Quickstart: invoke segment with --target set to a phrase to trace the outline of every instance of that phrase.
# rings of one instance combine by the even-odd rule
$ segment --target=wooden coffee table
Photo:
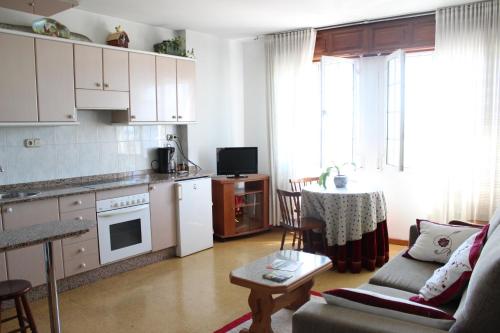
[[[310,299],[310,291],[314,283],[314,276],[331,268],[332,263],[329,257],[302,252],[289,250],[278,251],[257,260],[237,269],[233,270],[230,274],[230,282],[237,285],[251,289],[248,302],[252,312],[252,324],[249,330],[245,329],[241,330],[241,333],[245,332],[256,333],[272,333],[271,322],[271,315],[282,308],[286,308],[296,310]],[[262,275],[273,270],[266,268],[276,259],[282,259],[293,260],[301,263],[297,270],[293,272],[293,277],[281,283],[270,281],[262,278]],[[277,297],[273,297],[274,294],[282,294]]]

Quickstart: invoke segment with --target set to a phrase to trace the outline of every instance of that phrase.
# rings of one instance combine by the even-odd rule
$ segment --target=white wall
[[[265,174],[270,174],[269,151],[268,129],[266,97],[266,67],[264,41],[260,39],[258,40],[247,40],[241,41],[243,52],[243,68],[244,96],[244,130],[245,134],[244,141],[245,146],[258,146],[259,172]]]
[[[240,146],[244,145],[243,104],[242,51],[238,42],[220,38],[207,34],[185,30],[186,45],[188,49],[194,48],[197,61],[196,112],[197,124],[191,125],[187,128],[189,158],[206,170],[211,171],[216,171],[216,147]]]
[[[174,37],[174,31],[164,28],[147,25],[109,16],[92,13],[75,8],[50,16],[54,19],[65,25],[70,31],[82,34],[90,38],[94,43],[105,44],[106,38],[110,32],[114,32],[116,26],[121,25],[128,35],[130,39],[129,48],[134,49],[148,51],[152,51],[154,44],[170,38]],[[30,14],[18,11],[0,8],[0,22],[5,23],[31,26],[31,23],[40,16]]]

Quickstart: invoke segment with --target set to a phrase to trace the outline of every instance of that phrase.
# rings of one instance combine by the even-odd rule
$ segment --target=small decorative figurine
[[[128,48],[129,38],[127,34],[120,25],[116,27],[115,28],[115,32],[108,35],[106,42],[109,45],[126,48]]]

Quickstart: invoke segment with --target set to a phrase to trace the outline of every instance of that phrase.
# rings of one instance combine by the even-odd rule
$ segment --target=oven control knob
[[[127,201],[126,204],[127,206],[130,205],[130,201]]]
[[[112,207],[117,207],[120,205],[118,203],[114,203],[113,205],[112,203]]]
[[[132,204],[136,204],[136,200],[132,200],[131,203]]]
[[[145,203],[146,201],[146,199],[144,197],[142,200],[142,203]]]
[[[125,206],[125,202],[121,202],[120,205],[121,206]]]

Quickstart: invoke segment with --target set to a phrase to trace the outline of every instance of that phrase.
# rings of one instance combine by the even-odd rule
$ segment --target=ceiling
[[[269,33],[307,27],[319,27],[401,15],[435,10],[436,8],[457,5],[471,2],[475,0],[139,0],[81,0],[78,8],[88,11],[152,25],[164,27],[175,30],[188,29],[212,34],[227,38],[244,38]]]

